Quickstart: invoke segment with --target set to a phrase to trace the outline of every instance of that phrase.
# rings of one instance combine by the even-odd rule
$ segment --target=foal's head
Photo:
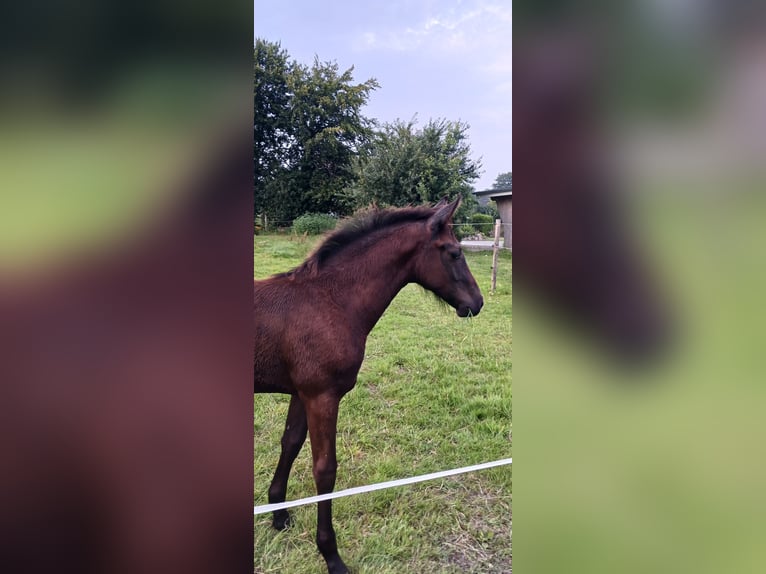
[[[435,207],[433,215],[425,222],[429,236],[415,256],[414,269],[414,281],[431,291],[454,308],[460,317],[478,314],[483,306],[483,298],[478,286],[467,265],[459,243],[454,234],[450,225],[452,217],[460,202],[459,198],[451,204],[440,204]]]

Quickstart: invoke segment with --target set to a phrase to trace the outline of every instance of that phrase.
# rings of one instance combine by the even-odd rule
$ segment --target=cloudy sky
[[[279,42],[292,58],[309,65],[317,54],[321,61],[335,60],[343,70],[354,65],[355,80],[360,82],[374,76],[382,86],[371,95],[365,114],[383,121],[408,120],[416,115],[421,126],[430,118],[461,120],[470,124],[469,137],[474,158],[482,158],[483,174],[473,185],[478,189],[490,187],[498,173],[512,170],[511,63],[511,0],[391,0],[384,2],[340,0],[321,2],[306,0],[254,0],[254,36]]]

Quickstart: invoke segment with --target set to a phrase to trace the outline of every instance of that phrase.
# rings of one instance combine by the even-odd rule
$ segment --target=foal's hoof
[[[292,525],[292,520],[290,514],[285,509],[280,511],[274,512],[273,520],[272,524],[275,529],[279,531],[283,531]]]
[[[333,559],[327,560],[328,574],[350,574],[350,571],[339,556]]]

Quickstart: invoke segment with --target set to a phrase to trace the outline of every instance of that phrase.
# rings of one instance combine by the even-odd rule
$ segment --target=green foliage
[[[416,128],[416,120],[393,122],[374,132],[374,121],[363,116],[360,111],[378,84],[374,78],[357,85],[353,80],[353,67],[341,73],[336,63],[315,61],[311,67],[292,61],[279,44],[256,38],[254,57],[254,212],[271,221],[290,222],[302,213],[350,214],[360,206],[375,203],[381,206],[433,203],[444,197],[451,199],[461,195],[463,202],[455,217],[455,222],[464,222],[479,208],[469,185],[479,177],[481,161],[471,159],[467,124],[443,119],[430,120],[423,128]]]
[[[505,172],[499,174],[496,178],[493,184],[493,189],[508,188],[512,188],[512,172]]]
[[[458,223],[469,223],[471,217],[477,210],[479,206],[478,201],[472,192],[471,188],[467,188],[462,196],[462,200],[460,205],[453,217],[453,222]]]
[[[486,205],[477,207],[477,212],[483,214],[491,216],[493,221],[496,219],[500,218],[498,209],[494,201],[489,201]]]
[[[468,224],[458,224],[453,227],[453,231],[457,239],[462,241],[464,239],[474,234],[475,232],[474,228]]]
[[[317,235],[336,228],[337,219],[331,215],[318,213],[309,213],[296,218],[293,223],[293,231],[298,234]]]
[[[469,214],[464,221],[459,222],[454,228],[454,232],[457,238],[461,240],[467,237],[480,233],[488,237],[492,236],[495,218],[490,215],[475,212]]]
[[[474,223],[481,224],[494,223],[494,220],[491,215],[480,213],[474,213],[471,217],[471,222]]]
[[[468,124],[441,119],[431,120],[421,129],[416,129],[416,119],[407,122],[399,120],[386,124],[375,134],[370,152],[355,164],[358,180],[354,192],[360,204],[375,203],[382,206],[404,206],[410,204],[434,203],[445,196],[452,199],[459,195],[463,197],[462,213],[457,214],[456,221],[474,211],[476,202],[469,184],[480,176],[481,161],[471,159],[468,138]]]
[[[284,159],[284,149],[289,143],[289,96],[287,83],[292,67],[289,61],[287,52],[277,44],[256,39],[254,50],[254,200],[255,214],[261,214],[267,201],[268,189],[276,178]]]
[[[353,67],[340,73],[337,63],[315,61],[311,67],[288,60],[289,56],[277,45],[257,38],[254,59],[255,94],[254,98],[255,178],[256,213],[266,213],[271,220],[290,221],[301,213],[316,212],[350,214],[355,206],[353,198],[345,191],[354,180],[353,161],[367,147],[372,131],[373,121],[363,116],[360,111],[378,84],[374,78],[357,85],[353,81]]]
[[[495,225],[495,218],[490,215],[486,215],[482,213],[474,213],[471,217],[471,222],[476,230],[487,236],[493,236]]]

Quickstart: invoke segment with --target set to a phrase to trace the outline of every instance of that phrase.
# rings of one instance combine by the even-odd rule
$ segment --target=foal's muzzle
[[[478,315],[480,311],[483,306],[484,301],[482,296],[479,296],[477,299],[469,304],[462,304],[457,307],[456,312],[459,317],[465,317]]]

